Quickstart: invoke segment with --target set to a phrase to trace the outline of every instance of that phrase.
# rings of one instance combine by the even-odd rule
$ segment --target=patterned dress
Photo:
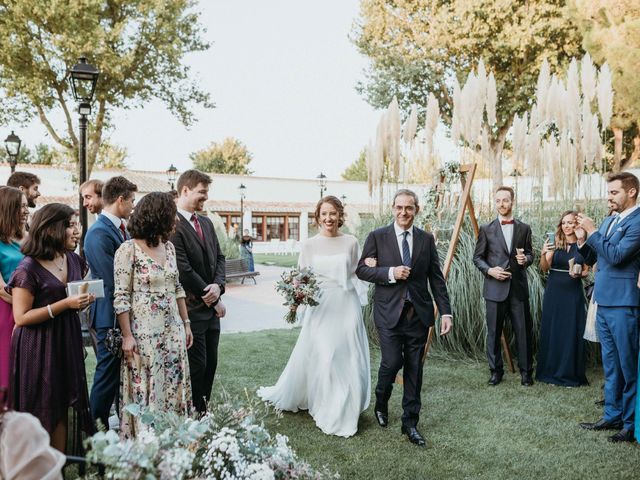
[[[38,418],[47,432],[51,435],[59,422],[67,419],[69,438],[66,453],[78,455],[82,452],[82,434],[94,434],[94,426],[90,415],[81,328],[77,310],[68,309],[41,323],[16,327],[12,337],[10,384],[10,407],[18,411],[31,413]],[[33,296],[33,309],[41,308],[67,297],[66,284],[62,282],[34,258],[27,256],[19,263],[8,284],[9,289],[20,288],[28,290]],[[87,271],[86,262],[73,252],[67,252],[67,282],[82,280]]]
[[[129,311],[131,330],[137,344],[138,353],[129,361],[123,359],[121,369],[121,438],[134,438],[142,426],[134,417],[122,409],[130,404],[135,404],[155,410],[187,415],[192,409],[190,379],[184,326],[178,312],[177,299],[185,297],[185,293],[179,282],[175,248],[169,241],[166,245],[166,262],[164,266],[147,255],[132,239],[123,243],[117,251],[114,260],[114,310],[116,315]]]

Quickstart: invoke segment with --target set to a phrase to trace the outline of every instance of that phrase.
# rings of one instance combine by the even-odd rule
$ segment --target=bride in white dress
[[[304,242],[298,262],[300,267],[312,267],[320,283],[321,294],[318,306],[306,308],[302,316],[300,334],[287,364],[275,386],[260,388],[257,393],[264,400],[274,405],[277,409],[294,412],[307,409],[318,427],[326,434],[348,437],[356,433],[360,413],[368,408],[370,397],[370,363],[368,342],[362,316],[361,306],[367,303],[367,285],[356,278],[355,271],[359,257],[357,240],[354,236],[340,233],[339,228],[343,223],[343,206],[336,197],[328,196],[320,200],[314,216],[319,227],[319,234]]]

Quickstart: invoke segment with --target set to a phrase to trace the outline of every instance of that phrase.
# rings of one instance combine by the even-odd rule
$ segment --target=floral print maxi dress
[[[131,330],[137,344],[138,353],[130,361],[124,358],[121,365],[120,430],[121,438],[133,438],[141,430],[141,424],[123,408],[132,403],[155,410],[187,415],[192,410],[190,378],[184,325],[179,315],[176,299],[185,297],[185,293],[179,282],[175,250],[172,243],[166,242],[166,262],[164,266],[147,255],[132,239],[123,243],[116,253],[114,260],[114,312],[118,314],[129,311]]]

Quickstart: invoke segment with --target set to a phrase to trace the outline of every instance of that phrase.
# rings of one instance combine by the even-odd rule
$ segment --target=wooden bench
[[[254,280],[254,284],[258,284],[254,276],[260,275],[260,272],[255,271],[251,272],[248,269],[248,264],[242,259],[233,259],[225,261],[225,276],[226,280],[238,278],[242,278],[241,284],[244,284],[245,277],[248,277]]]

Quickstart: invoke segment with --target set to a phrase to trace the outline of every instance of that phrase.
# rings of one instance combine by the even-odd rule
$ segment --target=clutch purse
[[[115,357],[120,358],[122,354],[122,343],[123,339],[122,334],[120,329],[114,326],[113,328],[108,329],[104,342],[106,350]]]

